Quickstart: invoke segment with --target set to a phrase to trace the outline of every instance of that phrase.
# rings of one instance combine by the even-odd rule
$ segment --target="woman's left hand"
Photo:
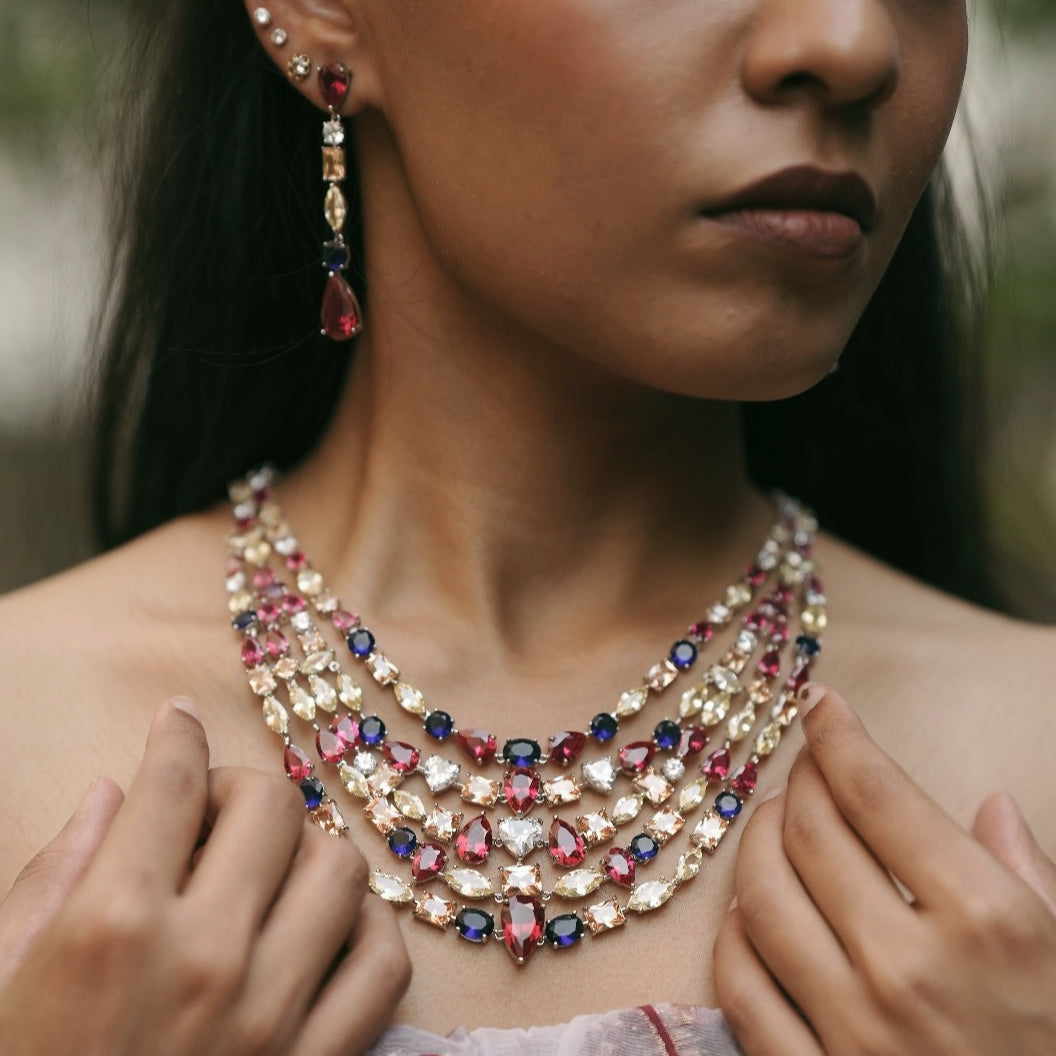
[[[848,704],[830,690],[815,686],[803,707],[807,746],[794,763],[786,791],[758,806],[740,841],[735,899],[714,948],[718,1001],[747,1056],[1050,1056],[1056,1053],[1056,865],[1042,853],[1010,795],[993,795],[980,806],[971,835],[964,831],[872,740]],[[891,876],[912,894],[909,902]]]

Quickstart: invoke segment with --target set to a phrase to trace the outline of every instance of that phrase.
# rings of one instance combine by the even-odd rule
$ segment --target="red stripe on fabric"
[[[646,1015],[662,1042],[667,1056],[678,1056],[677,1049],[673,1040],[668,1032],[655,1008],[649,1004],[644,1006],[640,1006],[640,1010]]]

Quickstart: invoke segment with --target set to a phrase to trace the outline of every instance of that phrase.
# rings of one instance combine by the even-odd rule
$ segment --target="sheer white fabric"
[[[391,1027],[372,1048],[370,1056],[742,1056],[741,1051],[718,1010],[700,1007],[659,1005],[578,1017],[569,1023],[526,1029],[479,1028],[469,1031],[460,1029],[445,1037],[427,1033],[408,1026]]]

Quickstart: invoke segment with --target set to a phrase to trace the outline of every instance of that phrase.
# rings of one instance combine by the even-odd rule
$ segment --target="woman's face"
[[[626,378],[666,390],[711,398],[772,399],[800,392],[826,375],[876,287],[940,155],[959,97],[968,40],[964,0],[344,0],[358,14],[382,113],[397,150],[429,247],[460,287],[519,324]],[[743,190],[766,176],[804,166],[843,178],[831,182],[802,171],[767,191]]]

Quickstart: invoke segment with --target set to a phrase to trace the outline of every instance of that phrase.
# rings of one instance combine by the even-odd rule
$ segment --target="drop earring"
[[[334,341],[346,341],[356,336],[362,329],[362,312],[354,292],[343,275],[349,261],[349,251],[344,239],[344,227],[348,212],[348,206],[340,185],[346,176],[345,129],[338,109],[347,96],[351,82],[351,73],[343,64],[334,62],[318,68],[319,89],[329,110],[329,117],[323,124],[322,166],[324,180],[328,185],[324,201],[324,214],[334,236],[323,245],[323,263],[329,274],[323,297],[321,314],[322,334]]]

